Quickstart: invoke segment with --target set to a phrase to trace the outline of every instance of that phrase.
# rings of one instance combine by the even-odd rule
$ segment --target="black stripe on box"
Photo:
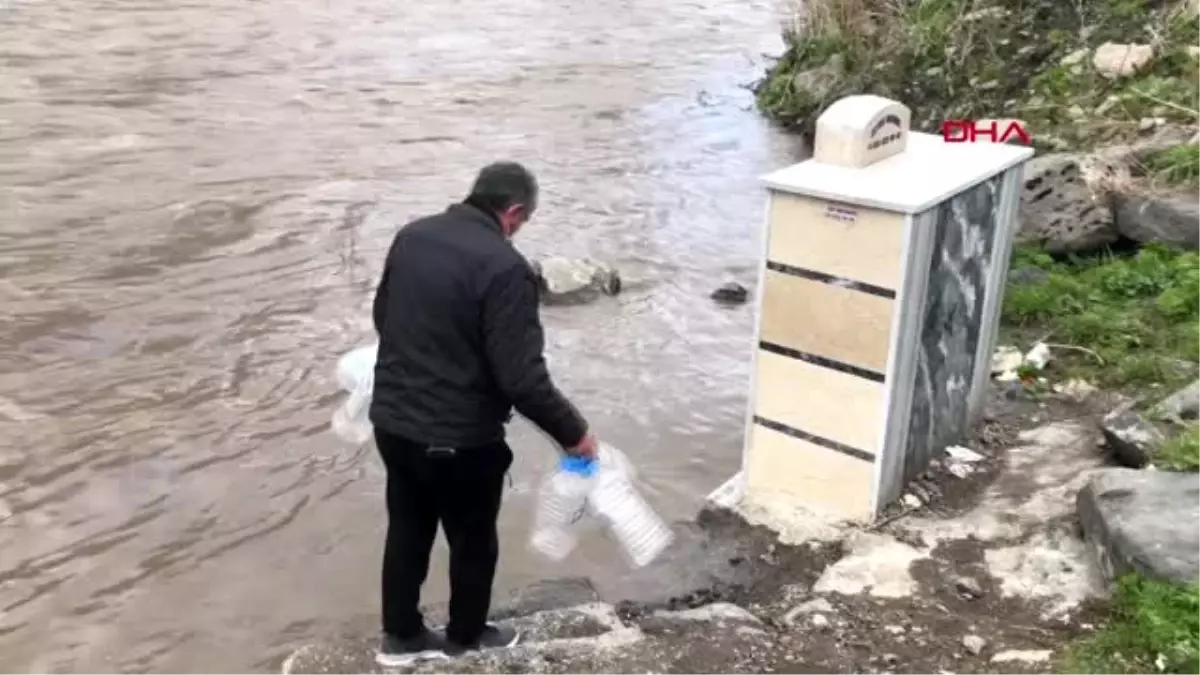
[[[871,453],[794,428],[784,424],[755,415],[754,422],[764,427],[783,434],[806,441],[825,448],[868,462],[874,462],[875,456]]]
[[[765,351],[810,363],[819,366],[879,383],[884,383],[885,375],[877,371],[857,366],[833,359],[808,353],[766,341],[759,341],[759,347]]]
[[[781,273],[827,284],[858,291],[889,299],[895,299],[896,291],[867,283],[857,281],[815,271],[772,261],[767,261],[766,265],[767,269]]]

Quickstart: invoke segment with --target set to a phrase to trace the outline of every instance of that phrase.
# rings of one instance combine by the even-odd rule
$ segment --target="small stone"
[[[885,631],[893,635],[901,635],[905,633],[906,629],[902,626],[893,624],[885,626]]]
[[[977,635],[968,635],[962,638],[962,644],[967,651],[974,655],[978,655],[982,653],[987,643],[985,639]]]
[[[833,612],[834,608],[825,598],[815,598],[799,605],[793,608],[786,613],[783,618],[783,622],[787,625],[794,625],[801,614],[814,614],[818,612]]]
[[[1200,60],[1200,46],[1192,45],[1187,47],[1187,51],[1188,55],[1194,59]]]
[[[828,626],[829,622],[825,616],[821,614],[814,614],[809,618],[810,624],[814,627],[819,628],[823,628]]]
[[[1085,48],[1081,48],[1068,54],[1061,59],[1060,64],[1064,66],[1069,66],[1081,63],[1088,55],[1089,50]]]
[[[1098,116],[1102,116],[1106,114],[1115,106],[1120,102],[1120,98],[1115,96],[1110,95],[1096,108],[1095,113]]]
[[[1150,117],[1140,118],[1138,125],[1139,131],[1148,131],[1154,129],[1156,125],[1155,119]]]
[[[1082,118],[1086,116],[1086,112],[1081,106],[1077,105],[1071,105],[1068,110],[1068,114],[1071,118],[1076,119]]]
[[[1054,391],[1080,403],[1092,395],[1096,390],[1095,386],[1085,380],[1074,378],[1065,382],[1054,385]]]
[[[1104,77],[1110,79],[1129,76],[1137,73],[1147,66],[1154,57],[1154,49],[1150,45],[1132,44],[1121,44],[1109,42],[1098,47],[1093,55],[1093,65],[1098,73]]]
[[[749,292],[747,288],[739,283],[731,281],[720,286],[710,294],[711,299],[721,303],[730,304],[741,304],[747,301]]]
[[[967,599],[976,599],[982,597],[984,594],[982,587],[978,581],[971,577],[961,576],[956,578],[954,582],[955,590],[963,597]]]
[[[959,462],[974,463],[978,462],[984,459],[983,455],[970,449],[961,446],[953,445],[946,448],[947,455],[951,458]]]
[[[923,504],[923,502],[913,494],[909,493],[904,495],[903,500],[904,504],[909,508],[914,509],[920,508]]]
[[[992,656],[991,663],[1007,663],[1017,661],[1025,663],[1040,663],[1048,661],[1052,653],[1052,650],[1007,650]]]

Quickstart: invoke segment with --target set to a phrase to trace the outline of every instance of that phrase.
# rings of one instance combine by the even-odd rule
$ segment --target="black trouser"
[[[487,446],[440,451],[375,428],[378,447],[387,470],[387,504],[389,519],[382,575],[383,631],[400,639],[415,637],[425,628],[419,607],[421,587],[426,579],[430,554],[440,520],[450,548],[450,619],[446,631],[448,639],[464,645],[475,643],[486,624],[498,554],[497,522],[505,476],[514,456],[504,441]]]

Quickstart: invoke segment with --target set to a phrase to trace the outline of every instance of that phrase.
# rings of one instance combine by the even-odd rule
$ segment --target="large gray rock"
[[[1131,76],[1143,70],[1154,58],[1155,54],[1152,46],[1143,44],[1123,44],[1107,42],[1097,48],[1093,56],[1093,65],[1096,71],[1105,78],[1112,79]]]
[[[1200,574],[1200,487],[1196,474],[1111,468],[1096,471],[1077,495],[1076,505],[1085,537],[1099,561],[1102,572],[1109,581],[1132,571],[1153,578],[1187,583],[1195,582]]]
[[[570,305],[590,302],[602,295],[617,295],[621,290],[621,281],[618,272],[613,268],[590,260],[559,257],[550,257],[531,263],[539,279],[542,302],[549,305]]]
[[[1116,229],[1122,236],[1140,243],[1160,242],[1191,249],[1200,248],[1200,203],[1194,193],[1180,196],[1162,196],[1143,194],[1114,194],[1114,208]]]
[[[1151,415],[1157,418],[1170,420],[1195,419],[1200,415],[1200,379],[1197,379],[1187,386],[1177,391],[1160,402],[1152,409]]]
[[[1106,198],[1095,190],[1084,180],[1085,159],[1077,155],[1067,154],[1052,154],[1034,158],[1026,167],[1024,187],[1019,211],[1020,231],[1017,237],[1022,241],[1042,244],[1049,252],[1058,254],[1094,252],[1117,242],[1120,236]]]

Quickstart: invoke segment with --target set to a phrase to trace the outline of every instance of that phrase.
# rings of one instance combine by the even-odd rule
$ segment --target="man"
[[[458,654],[471,649],[511,646],[520,638],[513,629],[486,623],[498,553],[496,525],[504,479],[513,457],[503,431],[514,407],[571,454],[594,458],[597,440],[580,414],[552,383],[543,354],[544,344],[534,270],[509,242],[537,208],[537,185],[532,175],[519,164],[503,162],[482,168],[466,201],[402,227],[391,244],[374,304],[374,321],[380,340],[370,416],[387,474],[388,527],[382,577],[383,636],[376,660],[382,665],[396,668],[424,658]],[[417,606],[439,520],[450,548],[450,616],[444,637],[430,633]]]

